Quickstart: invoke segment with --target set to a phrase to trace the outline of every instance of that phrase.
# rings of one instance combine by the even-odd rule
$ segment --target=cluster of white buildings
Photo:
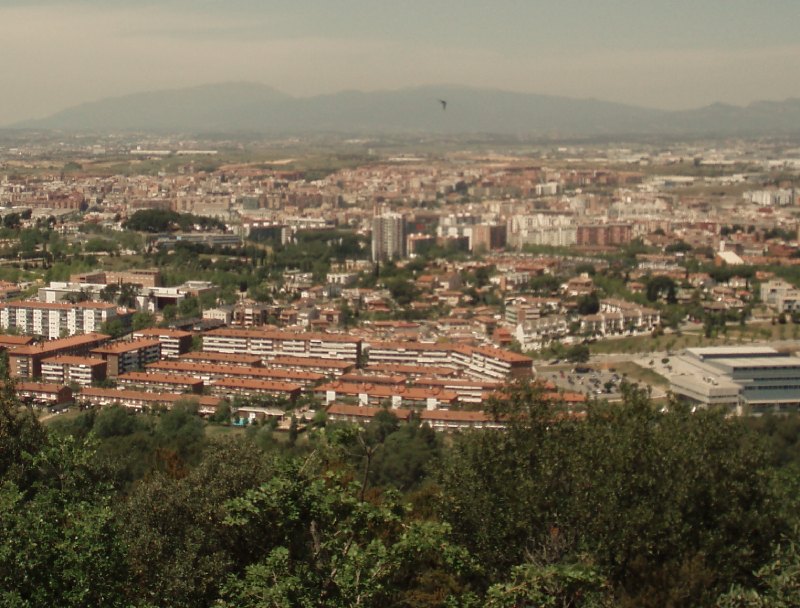
[[[0,304],[0,326],[3,330],[41,336],[51,339],[100,331],[104,324],[115,319],[129,322],[130,312],[110,303],[86,301],[74,304],[61,302],[57,303],[29,301],[17,301]]]
[[[526,245],[571,246],[576,244],[578,230],[574,214],[537,213],[530,215],[515,215],[509,218],[507,224],[507,237],[509,245],[519,249]]]
[[[742,194],[744,200],[752,203],[767,207],[773,206],[778,207],[782,207],[792,205],[796,199],[796,192],[792,189],[778,188],[780,189],[756,190],[748,191]]]

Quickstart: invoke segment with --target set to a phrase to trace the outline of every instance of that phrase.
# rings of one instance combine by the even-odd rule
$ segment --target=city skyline
[[[238,0],[227,2],[173,0],[165,2],[111,2],[52,0],[22,3],[13,0],[0,3],[0,76],[9,85],[0,103],[0,125],[45,116],[71,105],[124,94],[234,80],[262,82],[293,95],[308,96],[350,89],[381,90],[428,84],[456,84],[583,98],[592,97],[655,108],[683,109],[721,102],[743,105],[756,100],[800,96],[800,83],[786,76],[800,70],[800,46],[792,40],[799,9],[785,0],[770,2],[768,8],[744,2],[705,1],[698,7],[682,1],[666,5],[619,0],[586,5],[576,2],[519,3],[508,0],[487,8],[482,3],[441,1],[432,6],[417,4],[379,6],[358,0],[330,5],[314,1],[294,6]]]

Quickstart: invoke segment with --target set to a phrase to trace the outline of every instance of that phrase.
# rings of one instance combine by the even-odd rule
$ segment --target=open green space
[[[656,336],[647,335],[605,339],[590,344],[591,354],[636,353],[642,353],[664,351],[677,351],[688,348],[696,347],[742,345],[765,341],[770,342],[800,339],[800,325],[789,323],[785,324],[757,323],[744,326],[729,325],[726,332],[712,337],[705,337],[702,327],[687,331]]]
[[[207,424],[205,428],[205,436],[210,439],[222,437],[239,437],[244,436],[247,428],[240,426],[213,424]]]
[[[666,387],[669,383],[666,378],[652,370],[643,367],[634,362],[628,361],[623,362],[617,362],[612,365],[620,375],[625,375],[631,381],[638,382],[652,386]]]
[[[59,421],[63,421],[65,422],[73,420],[79,417],[82,411],[78,407],[74,406],[69,408],[66,412],[56,413],[51,413],[47,410],[39,411],[39,420],[45,425],[51,425]]]

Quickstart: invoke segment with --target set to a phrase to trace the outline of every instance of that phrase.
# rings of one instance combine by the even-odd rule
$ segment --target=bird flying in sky
[[[447,101],[442,99],[437,100],[439,101],[439,102],[442,106],[443,111],[446,110],[447,105]]]

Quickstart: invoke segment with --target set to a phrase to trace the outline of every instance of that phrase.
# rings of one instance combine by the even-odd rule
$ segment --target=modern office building
[[[800,357],[783,354],[770,347],[711,347],[687,349],[686,354],[672,359],[672,365],[675,372],[670,378],[670,388],[674,394],[700,406],[722,406],[741,414],[757,414],[761,413],[800,410]]]

